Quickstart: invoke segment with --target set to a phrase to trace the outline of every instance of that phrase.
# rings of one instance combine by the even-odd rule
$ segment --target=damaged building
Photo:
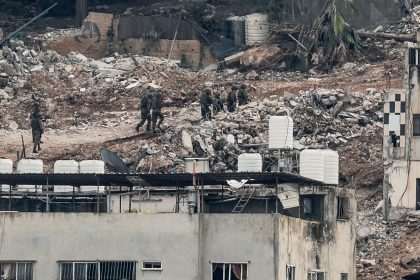
[[[102,155],[104,161],[88,160],[77,162],[73,160],[59,160],[54,163],[54,173],[43,173],[43,161],[33,159],[21,159],[14,174],[12,160],[0,160],[1,207],[2,245],[0,252],[0,265],[4,274],[25,275],[16,279],[48,279],[52,277],[59,279],[183,279],[234,280],[257,279],[355,279],[356,202],[354,189],[338,187],[339,162],[338,153],[330,150],[302,150],[298,163],[287,155],[293,148],[293,121],[290,117],[276,116],[270,120],[270,151],[279,158],[272,172],[263,171],[262,156],[257,153],[245,153],[238,156],[238,168],[236,172],[210,172],[208,158],[186,158],[186,172],[155,174],[123,173],[127,168],[107,152]],[[105,162],[121,173],[105,173]]]
[[[419,44],[418,43],[407,43],[405,62],[406,66],[404,80],[404,89],[391,91],[384,105],[384,137],[383,141],[384,153],[384,183],[385,213],[388,217],[388,208],[399,210],[420,210],[420,179],[418,174],[420,166],[420,144],[419,140],[420,132],[420,102],[419,79],[419,71],[418,67],[420,62],[419,53]]]

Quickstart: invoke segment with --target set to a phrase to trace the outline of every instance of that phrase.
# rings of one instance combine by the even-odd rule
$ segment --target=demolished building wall
[[[181,61],[184,65],[188,65],[195,69],[207,66],[216,62],[208,44],[202,42],[200,33],[189,23],[183,20],[179,20],[179,26],[177,26],[178,18],[143,16],[124,16],[116,19],[113,14],[105,13],[90,12],[88,16],[84,21],[81,31],[81,35],[65,38],[61,41],[49,43],[48,47],[61,55],[66,55],[73,51],[79,52],[90,58],[98,59],[103,57],[108,53],[128,53],[166,58]]]
[[[405,58],[406,71],[404,80],[405,88],[403,92],[399,91],[390,91],[384,106],[384,141],[383,139],[385,165],[384,166],[384,185],[389,187],[389,193],[385,187],[384,197],[390,200],[391,207],[398,208],[418,209],[420,201],[418,197],[420,191],[419,187],[420,157],[420,138],[418,132],[418,121],[417,119],[420,114],[420,86],[418,66],[419,64],[419,47],[418,43],[408,43]]]

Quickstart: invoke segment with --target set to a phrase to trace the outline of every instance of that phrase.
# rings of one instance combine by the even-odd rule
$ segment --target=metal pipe
[[[31,24],[33,22],[47,13],[54,7],[58,4],[57,2],[45,10],[40,14],[36,16],[29,21],[25,24],[17,29],[11,33],[9,34],[4,38],[0,41],[0,45],[7,41],[11,38],[17,33],[22,30],[27,26]]]
[[[182,16],[182,15],[181,13],[177,24],[177,25],[173,40],[172,41],[171,47],[170,50],[168,57],[168,63],[167,61],[168,65],[169,65],[173,49],[175,42],[177,36],[178,30]]]
[[[100,210],[99,201],[99,176],[97,179],[97,212],[99,215]]]
[[[46,212],[50,212],[49,197],[49,183],[48,176],[46,177],[47,193],[46,208]]]

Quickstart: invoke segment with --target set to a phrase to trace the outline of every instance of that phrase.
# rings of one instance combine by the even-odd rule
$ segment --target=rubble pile
[[[341,160],[351,165],[362,166],[365,170],[367,166],[381,165],[381,147],[374,148],[370,146],[379,146],[376,140],[365,146],[371,154],[363,156],[354,153],[354,146],[364,138],[378,139],[382,132],[382,115],[381,110],[385,93],[371,88],[367,93],[347,93],[341,90],[333,90],[319,89],[312,91],[303,91],[298,94],[286,93],[282,97],[274,96],[264,99],[260,102],[252,102],[239,108],[238,112],[232,113],[219,113],[212,121],[201,121],[199,114],[199,106],[183,109],[170,116],[177,121],[165,127],[165,133],[142,146],[136,155],[130,155],[126,161],[131,165],[135,165],[138,172],[147,172],[151,170],[161,172],[169,170],[184,171],[184,157],[209,157],[211,162],[210,167],[216,172],[237,170],[237,155],[246,152],[258,152],[264,156],[266,162],[270,162],[272,155],[267,151],[268,135],[268,121],[270,116],[289,114],[294,120],[294,129],[295,149],[314,148],[328,148],[340,151]],[[344,184],[350,184],[351,178],[358,175],[350,172],[350,166],[349,170],[345,169],[341,179]],[[379,171],[370,182],[368,178],[357,178],[361,181],[376,183],[381,176]]]
[[[397,220],[390,221],[389,223],[382,221],[380,214],[373,211],[358,212],[359,226],[357,232],[357,244],[358,250],[356,270],[357,268],[357,277],[361,279],[399,279],[403,276],[414,273],[420,270],[420,247],[417,245],[420,241],[420,212],[416,211],[403,216]]]

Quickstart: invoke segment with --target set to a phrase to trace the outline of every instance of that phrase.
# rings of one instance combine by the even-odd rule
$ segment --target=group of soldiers
[[[161,111],[163,104],[163,97],[162,92],[160,88],[154,88],[149,86],[147,89],[147,92],[140,102],[141,121],[136,125],[136,130],[138,133],[140,128],[147,122],[147,131],[150,131],[150,126],[152,122],[152,132],[156,134],[156,125],[159,130],[161,130],[160,124],[162,124],[164,117]]]
[[[141,120],[135,128],[138,133],[140,129],[146,122],[146,130],[149,131],[152,125],[152,132],[156,134],[156,127],[160,130],[162,130],[160,126],[164,119],[164,117],[161,111],[163,104],[163,96],[160,88],[154,88],[149,86],[145,95],[140,99],[140,112]],[[216,92],[212,98],[212,91],[210,88],[206,88],[203,92],[200,98],[201,112],[202,118],[209,121],[212,117],[211,106],[213,106],[213,114],[215,115],[222,111],[225,112],[224,104],[222,102],[220,93]],[[241,106],[247,104],[249,100],[245,83],[240,85],[240,87],[233,85],[227,97],[227,102],[226,107],[229,112],[233,112],[237,109],[237,105]]]
[[[213,99],[211,94],[212,92],[210,88],[206,88],[203,92],[200,98],[201,112],[202,118],[206,120],[211,120],[212,116],[210,107],[213,105],[213,114],[215,115],[222,111],[225,112],[224,105],[218,92],[215,93]],[[249,98],[247,92],[245,84],[241,84],[238,91],[238,86],[234,85],[232,86],[230,91],[227,97],[227,104],[226,104],[228,112],[234,112],[237,108],[237,102],[239,106],[247,104],[249,102]]]

